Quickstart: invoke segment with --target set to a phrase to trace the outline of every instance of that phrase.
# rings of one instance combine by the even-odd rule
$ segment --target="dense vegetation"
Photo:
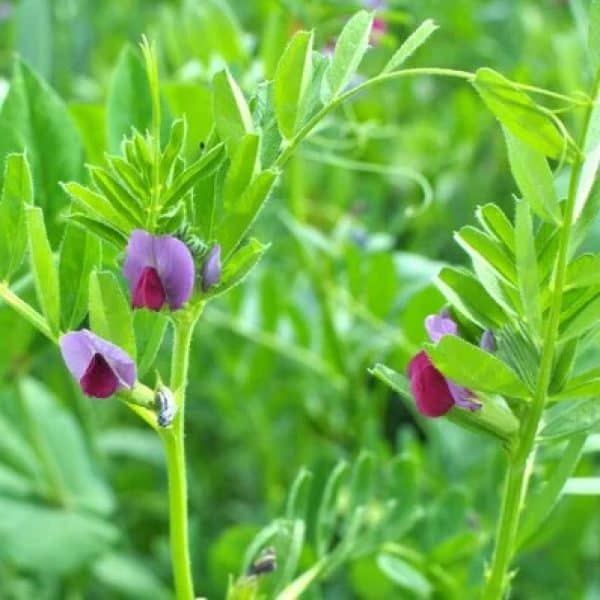
[[[172,598],[188,598],[181,531],[170,549],[169,525],[179,520],[174,474],[185,428],[191,568],[196,595],[209,598],[477,598],[487,581],[486,597],[543,598],[593,598],[600,593],[600,419],[597,324],[600,312],[598,141],[600,116],[595,104],[600,48],[600,3],[580,0],[490,1],[168,0],[0,0],[0,586],[1,598]],[[133,229],[183,241],[196,267],[196,288],[180,307],[167,292],[157,300],[122,268],[131,255]],[[87,328],[135,357],[140,385],[118,384],[118,398],[92,399],[98,383],[79,384],[66,367],[57,344],[65,332]],[[476,409],[415,405],[415,375],[405,376],[411,359],[424,348],[433,362],[432,371],[464,386]],[[459,335],[434,336],[424,321],[441,312],[444,327],[458,327]],[[427,418],[428,409],[448,416]]]

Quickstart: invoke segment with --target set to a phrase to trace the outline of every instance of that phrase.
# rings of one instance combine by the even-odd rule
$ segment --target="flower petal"
[[[63,359],[68,369],[76,380],[80,380],[84,375],[95,352],[94,348],[89,339],[87,330],[70,332],[61,336],[59,340],[59,345]]]
[[[190,251],[185,244],[176,238],[169,236],[154,238],[154,255],[156,262],[156,268],[167,296],[171,309],[176,310],[187,302],[193,290],[195,275],[195,269],[193,259]]]
[[[496,351],[497,347],[496,340],[492,330],[488,329],[483,332],[480,341],[480,347],[485,350],[492,353]]]
[[[139,278],[132,295],[132,306],[135,308],[147,308],[151,310],[158,311],[162,308],[166,300],[166,294],[159,276],[155,268],[149,266],[144,268]]]
[[[156,268],[154,249],[154,239],[152,235],[140,229],[136,229],[131,233],[126,251],[126,259],[123,268],[123,274],[128,281],[131,294],[133,295],[139,280],[145,268],[150,267]]]
[[[119,381],[120,387],[124,387],[131,389],[135,383],[137,377],[136,366],[132,358],[121,348],[87,330],[82,330],[82,332],[86,332],[90,339],[96,352],[102,355],[117,377]]]
[[[117,381],[117,389],[121,387],[132,388],[136,380],[136,366],[131,357],[122,349],[86,329],[81,330],[64,334],[59,340],[59,344],[64,361],[71,374],[80,382],[86,393],[96,396],[96,394],[90,394],[88,390],[100,389],[105,390],[113,385],[111,377],[108,376],[106,366]],[[85,381],[81,380],[86,377]]]
[[[93,357],[80,381],[81,388],[86,395],[98,398],[106,398],[114,394],[120,385],[117,377],[107,362],[101,354],[96,353]]]
[[[421,414],[430,417],[438,417],[447,413],[454,406],[454,400],[451,394],[446,380],[442,374],[435,368],[425,351],[421,351],[409,362],[408,372],[410,380],[410,385],[412,393],[415,399],[417,408]]]
[[[447,379],[446,380],[447,385],[455,404],[461,408],[473,411],[478,410],[482,407],[481,403],[474,400],[474,395],[472,391],[453,382]]]
[[[425,320],[425,327],[432,342],[436,343],[445,335],[457,335],[458,331],[457,324],[449,317],[442,313],[439,315],[429,315]]]

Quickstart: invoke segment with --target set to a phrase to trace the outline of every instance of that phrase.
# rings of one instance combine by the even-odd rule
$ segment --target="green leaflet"
[[[392,72],[401,67],[406,60],[421,46],[425,43],[432,34],[438,29],[438,25],[431,19],[425,19],[416,30],[412,32],[393,55],[383,69],[382,73]]]
[[[562,218],[557,195],[554,188],[552,174],[544,156],[512,134],[508,130],[504,129],[511,171],[524,199],[528,202],[532,210],[541,218],[547,221],[558,223]]]
[[[6,159],[6,165],[4,175],[4,184],[0,201],[0,280],[9,280],[21,264],[25,255],[27,244],[27,234],[25,222],[25,206],[33,203],[33,193],[30,169],[25,154],[9,154]]]
[[[44,222],[44,216],[40,207],[28,206],[25,210],[31,267],[33,272],[37,295],[40,306],[53,334],[57,335],[60,330],[60,295],[58,273],[54,261],[52,250],[49,243]]]
[[[204,297],[208,298],[220,295],[230,290],[241,283],[258,263],[271,244],[263,244],[255,238],[251,238],[247,243],[236,251],[226,263],[223,268],[220,280],[217,284],[205,292]]]
[[[246,190],[233,209],[224,218],[217,231],[217,239],[221,245],[223,258],[225,262],[241,241],[267,200],[279,173],[273,170],[265,170],[256,177],[254,181]]]
[[[135,360],[136,356],[136,346],[133,325],[133,317],[129,301],[123,293],[116,278],[112,273],[105,271],[96,271],[89,277],[89,310],[91,327],[95,333],[122,348]]]
[[[345,25],[337,41],[332,59],[324,75],[321,91],[321,99],[324,104],[329,103],[343,92],[358,68],[368,48],[369,40],[373,18],[372,13],[362,10],[355,14]]]
[[[313,73],[312,57],[313,45],[313,32],[300,31],[294,35],[278,63],[274,81],[274,108],[280,132],[284,138],[292,138],[299,128],[306,112],[307,96]]]
[[[26,152],[34,185],[36,204],[43,209],[49,239],[53,246],[58,246],[62,232],[59,213],[67,207],[68,202],[57,182],[79,179],[82,173],[83,149],[78,131],[64,103],[57,95],[38,75],[22,62],[16,60],[8,94],[0,109],[0,158],[12,152]],[[0,168],[0,186],[5,172]]]
[[[229,157],[233,156],[238,144],[243,136],[248,133],[254,133],[255,129],[249,107],[240,88],[227,69],[216,74],[213,80],[213,109],[216,129],[221,141],[225,143]]]
[[[472,274],[465,270],[451,267],[445,267],[440,272],[435,280],[435,284],[453,306],[470,320],[484,328],[494,328],[503,324],[506,320],[506,316],[503,310],[493,299],[477,279]]]
[[[232,159],[224,180],[222,193],[223,199],[223,205],[225,210],[231,209],[242,196],[244,192],[250,184],[254,177],[260,170],[260,136],[256,134],[246,134],[241,140]]]
[[[515,221],[516,263],[517,268],[518,286],[522,304],[524,308],[526,321],[535,337],[539,338],[541,334],[542,322],[540,295],[540,287],[536,251],[531,216],[528,204],[523,200],[516,200]]]
[[[61,321],[63,329],[67,331],[78,328],[87,313],[88,303],[89,275],[100,266],[102,254],[101,244],[97,237],[85,231],[73,223],[69,223],[66,227],[64,237],[60,248],[59,265],[59,276],[61,295]]]
[[[437,344],[427,344],[427,351],[433,363],[446,377],[459,384],[474,390],[526,399],[531,395],[530,391],[513,370],[492,354],[456,336],[448,335],[441,338]]]
[[[560,158],[566,146],[566,142],[552,121],[528,95],[517,88],[514,83],[492,69],[486,68],[479,68],[472,82],[485,104],[498,119],[503,126],[522,142],[543,155],[553,158]]]

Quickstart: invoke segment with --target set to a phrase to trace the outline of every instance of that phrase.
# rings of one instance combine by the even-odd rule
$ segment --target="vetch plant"
[[[170,548],[176,597],[187,600],[195,597],[189,554],[186,459],[184,442],[186,392],[191,343],[195,327],[207,301],[239,284],[257,263],[268,247],[247,235],[291,157],[327,116],[342,104],[374,85],[393,79],[424,74],[463,75],[439,69],[399,69],[435,28],[429,20],[399,49],[381,73],[352,87],[353,78],[369,46],[374,14],[363,10],[352,17],[344,28],[329,59],[313,50],[313,32],[297,31],[278,62],[273,80],[260,87],[249,103],[228,69],[215,74],[212,84],[214,124],[197,157],[189,163],[183,158],[188,129],[185,118],[173,120],[167,133],[162,108],[157,59],[153,48],[145,39],[142,48],[153,116],[148,131],[133,130],[122,140],[120,154],[106,155],[104,166],[88,165],[89,182],[69,181],[60,183],[71,201],[64,230],[34,202],[30,169],[25,153],[8,156],[0,212],[0,242],[1,298],[48,338],[60,346],[66,365],[84,393],[95,398],[118,397],[160,435],[165,450],[169,487]],[[11,283],[27,253],[39,304],[35,308],[16,293]],[[148,377],[169,326],[172,330],[171,370],[167,385],[159,372],[153,381]],[[62,243],[55,249],[57,235],[62,234]],[[125,293],[120,272],[129,284]],[[23,68],[25,75],[36,82],[35,76]]]
[[[581,253],[581,245],[600,209],[599,198],[598,74],[594,74],[590,96],[594,101],[583,103],[583,123],[577,143],[555,111],[535,102],[527,90],[560,99],[560,95],[519,86],[488,68],[477,71],[470,80],[503,129],[511,170],[521,197],[514,197],[514,216],[512,220],[494,203],[478,207],[476,215],[480,227],[464,226],[454,236],[472,260],[473,271],[444,266],[436,282],[451,308],[451,317],[430,317],[426,324],[432,342],[409,365],[410,388],[420,411],[431,418],[446,414],[461,424],[496,437],[505,447],[507,468],[493,554],[486,569],[483,597],[490,600],[505,597],[518,573],[514,568],[519,549],[545,522],[574,471],[588,432],[600,421],[597,398],[597,369],[581,371],[583,352],[594,342],[599,314],[596,255]],[[562,444],[563,455],[547,482],[534,480],[535,460],[541,445]],[[378,364],[373,372],[405,395],[408,387],[404,376]],[[456,400],[453,384],[471,392],[482,408],[469,413]],[[593,57],[598,57],[598,3],[592,3],[589,50]],[[563,198],[548,161],[552,158],[556,172],[568,178],[568,186]],[[478,415],[490,407],[497,411],[489,422],[478,422]],[[457,327],[468,333],[467,340],[456,335]],[[478,336],[488,351],[476,346]]]
[[[228,68],[212,78],[213,128],[194,156],[185,160],[188,126],[185,117],[169,123],[162,108],[157,56],[145,39],[142,48],[152,110],[150,130],[131,129],[103,165],[89,165],[87,182],[60,182],[71,202],[63,216],[53,206],[36,206],[26,149],[7,157],[0,211],[0,298],[60,348],[66,365],[84,394],[97,398],[117,397],[155,431],[164,446],[169,484],[170,552],[176,598],[194,599],[203,582],[195,583],[190,565],[185,435],[188,371],[194,330],[208,301],[241,283],[269,247],[248,235],[289,162],[301,146],[338,107],[376,85],[416,76],[441,76],[472,83],[504,128],[512,171],[520,191],[513,222],[493,203],[478,209],[480,228],[464,227],[455,237],[472,259],[474,272],[444,266],[437,281],[449,304],[448,312],[430,317],[426,324],[431,342],[410,362],[409,379],[379,364],[373,372],[406,395],[410,385],[422,415],[447,418],[496,439],[507,452],[508,470],[495,550],[486,581],[486,598],[499,598],[508,589],[510,568],[520,543],[545,520],[575,465],[588,429],[596,422],[589,416],[598,385],[596,370],[571,376],[580,351],[590,339],[599,313],[597,256],[577,255],[577,250],[600,206],[596,181],[599,114],[595,102],[512,82],[489,68],[471,72],[439,68],[404,68],[404,64],[437,28],[429,19],[416,29],[373,78],[355,78],[373,36],[373,13],[362,10],[347,21],[330,56],[315,52],[313,31],[296,32],[275,67],[272,81],[262,83],[248,99]],[[400,538],[423,516],[414,503],[399,503],[412,473],[403,458],[394,461],[382,477],[382,489],[375,493],[375,460],[366,452],[350,468],[343,462],[332,471],[321,497],[314,534],[317,561],[296,578],[306,531],[310,475],[303,471],[291,489],[285,518],[261,532],[248,551],[242,576],[231,585],[229,598],[254,598],[259,594],[259,575],[274,572],[273,591],[279,599],[294,598],[345,562],[367,553],[376,554],[380,570],[399,581],[409,578],[424,597],[436,586],[455,594],[460,585],[444,572],[443,551],[436,562],[399,544]],[[568,447],[551,485],[543,487],[533,508],[525,503],[537,444],[567,441]],[[529,93],[587,111],[582,141],[576,144],[555,112],[533,100]],[[172,342],[169,378],[158,372],[156,357],[170,328]],[[547,157],[571,178],[566,201],[557,194]],[[37,307],[18,294],[17,275],[30,276],[35,284]],[[571,401],[570,426],[556,427],[552,412]],[[36,83],[36,77],[21,65],[18,73]],[[468,539],[479,550],[480,539]],[[28,271],[21,264],[29,256]]]

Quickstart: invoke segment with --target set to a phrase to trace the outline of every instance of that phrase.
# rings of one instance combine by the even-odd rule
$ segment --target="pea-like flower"
[[[134,308],[147,308],[158,312],[166,303],[173,311],[181,308],[189,299],[193,290],[195,274],[194,262],[190,251],[184,243],[172,236],[154,236],[142,230],[134,230],[131,234],[127,248],[126,258],[123,270],[124,275],[128,281]]]
[[[469,410],[476,410],[481,408],[481,404],[473,399],[474,395],[472,391],[453,382],[445,377],[433,364],[425,351],[421,351],[409,362],[408,373],[412,393],[415,398],[417,408],[421,414],[430,417],[444,416],[454,405]],[[458,326],[445,311],[439,315],[429,315],[425,321],[425,327],[432,342],[437,343],[444,335],[458,335]]]
[[[78,380],[82,390],[86,395],[98,398],[107,398],[122,388],[131,389],[136,381],[136,366],[131,357],[119,347],[98,336],[86,329],[74,332],[70,332],[61,336],[59,343],[64,362],[74,378]]]
[[[219,282],[221,275],[221,248],[219,244],[215,244],[210,250],[207,255],[202,268],[201,274],[202,290],[206,291]]]

